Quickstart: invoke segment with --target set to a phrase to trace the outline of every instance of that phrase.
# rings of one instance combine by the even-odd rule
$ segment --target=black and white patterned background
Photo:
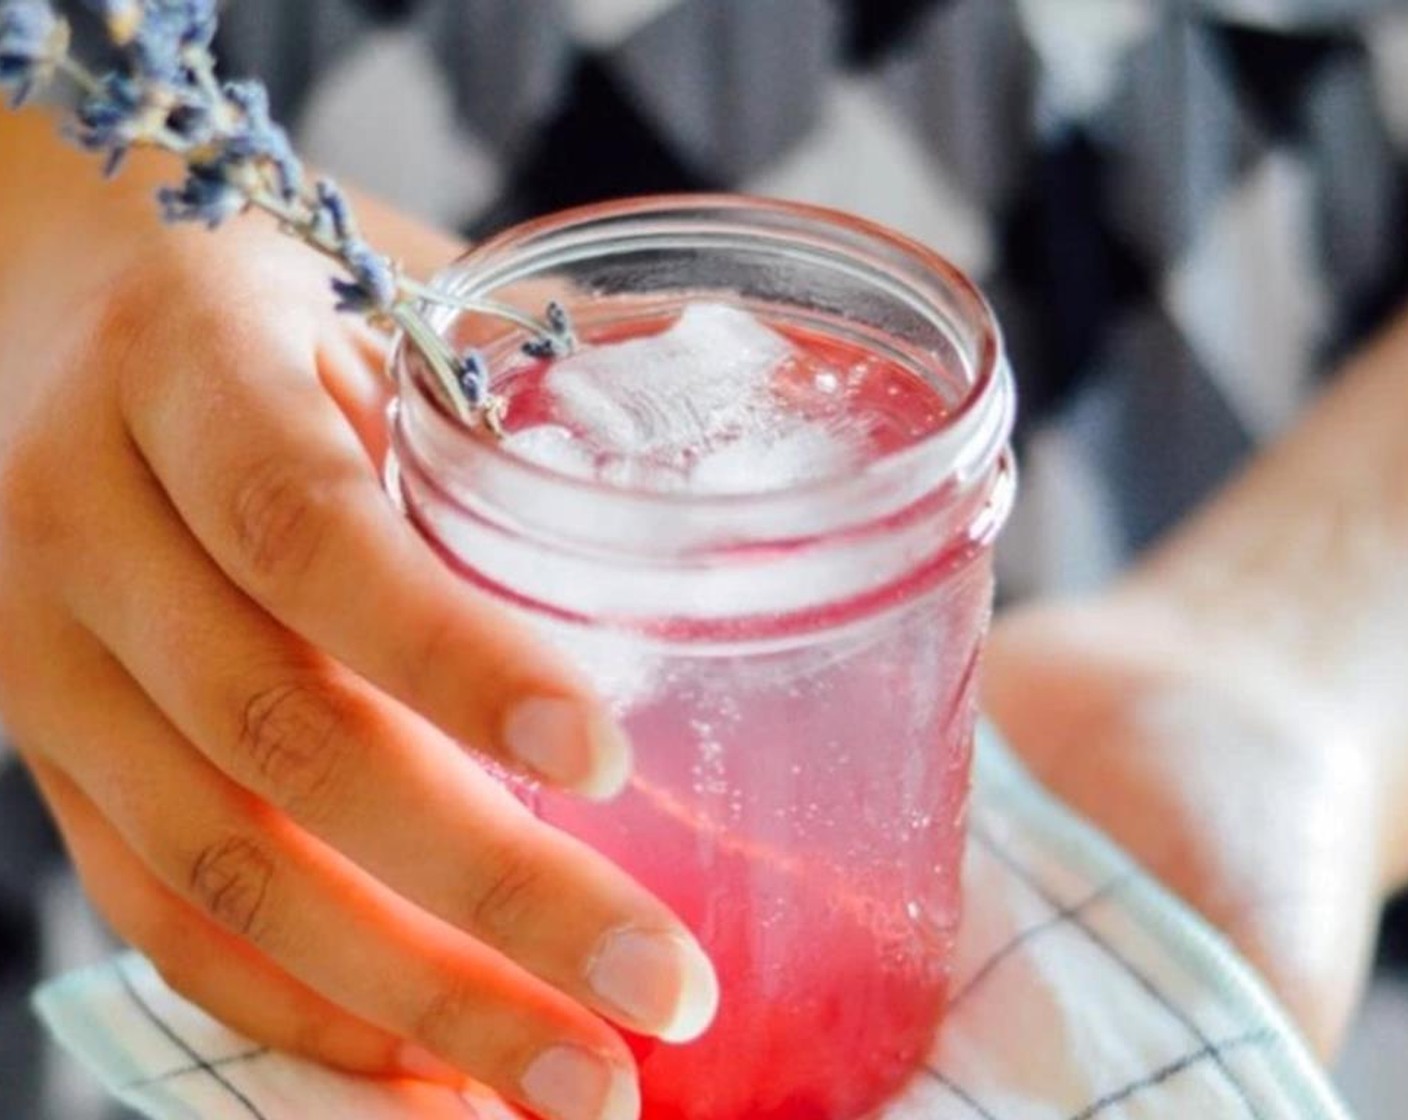
[[[1232,3],[1099,0],[515,0],[364,4],[377,18],[334,0],[279,7],[245,1],[230,8],[227,54],[237,70],[274,67],[278,99],[314,157],[432,217],[476,234],[562,206],[641,191],[730,188],[823,202],[879,219],[939,248],[980,279],[999,309],[1022,390],[1025,494],[1003,551],[1007,594],[1095,585],[1204,496],[1253,447],[1284,428],[1342,354],[1381,321],[1408,288],[1403,239],[1408,217],[1408,18],[1402,4],[1370,0]]]

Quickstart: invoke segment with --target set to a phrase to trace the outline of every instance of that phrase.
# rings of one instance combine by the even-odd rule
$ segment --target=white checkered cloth
[[[993,738],[980,746],[965,877],[966,903],[949,1012],[926,1066],[878,1120],[1338,1120],[1347,1116],[1294,1030],[1248,969],[1214,933],[1092,828],[1080,822],[1039,788]],[[484,1094],[461,1098],[443,1088],[355,1079],[248,1043],[168,990],[146,961],[131,954],[44,986],[35,1001],[48,1027],[124,1102],[156,1120],[304,1120],[435,1120],[456,1117],[509,1120],[513,1113]]]

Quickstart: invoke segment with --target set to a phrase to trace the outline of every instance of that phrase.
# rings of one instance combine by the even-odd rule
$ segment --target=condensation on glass
[[[900,1086],[929,1048],[940,1013],[958,915],[960,866],[979,660],[992,600],[991,546],[1014,498],[1009,445],[1014,393],[992,312],[972,283],[932,251],[865,222],[827,211],[748,198],[689,196],[628,201],[558,215],[508,232],[466,255],[439,282],[454,292],[538,311],[549,296],[565,300],[586,337],[676,315],[690,302],[729,303],[777,326],[865,348],[921,378],[942,401],[946,420],[931,435],[838,477],[805,480],[780,491],[719,495],[644,492],[564,476],[517,458],[453,420],[414,360],[400,353],[389,479],[409,518],[463,576],[498,596],[592,679],[637,742],[637,775],[620,800],[601,807],[538,789],[525,792],[538,814],[605,852],[678,910],[716,960],[724,994],[717,1026],[698,1043],[673,1047],[637,1040],[648,1120],[806,1120],[859,1117]],[[519,340],[506,327],[441,309],[434,324],[462,345],[480,345],[496,369],[511,369]]]

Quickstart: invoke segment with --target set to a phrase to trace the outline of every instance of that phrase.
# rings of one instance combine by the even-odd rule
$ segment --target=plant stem
[[[469,300],[456,297],[394,271],[398,297],[386,313],[421,353],[437,380],[442,393],[459,419],[471,425],[479,414],[492,432],[502,437],[501,406],[488,392],[478,406],[471,403],[459,378],[457,358],[446,340],[426,322],[412,301],[431,303],[498,318],[539,336],[553,336],[552,326],[508,304],[493,300]],[[255,165],[258,185],[246,184],[241,188],[248,206],[268,214],[312,250],[345,269],[341,244],[319,227],[316,208],[302,192],[291,202],[277,193],[268,161]],[[197,53],[185,61],[213,112],[217,137],[235,126],[210,59]],[[189,163],[199,146],[163,124],[154,123],[130,138],[127,147],[162,150],[184,158]],[[54,60],[53,67],[91,97],[104,94],[103,80],[66,52]],[[177,100],[189,104],[189,99],[177,95]]]
[[[468,311],[478,312],[510,322],[536,335],[548,335],[552,333],[546,323],[508,304],[493,300],[481,299],[468,300],[460,298],[408,277],[399,277],[399,284],[405,292],[421,300]]]
[[[421,352],[458,418],[468,423],[473,421],[474,413],[454,372],[451,362],[447,360],[448,348],[443,338],[435,333],[411,305],[399,301],[391,310],[391,316]]]

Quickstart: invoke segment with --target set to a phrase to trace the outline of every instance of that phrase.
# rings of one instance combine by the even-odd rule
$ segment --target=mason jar
[[[939,1026],[960,906],[960,873],[981,651],[992,603],[992,546],[1015,495],[1008,444],[1015,398],[998,328],[985,298],[960,271],[925,246],[844,213],[732,195],[634,199],[565,212],[515,228],[476,247],[436,281],[459,298],[499,300],[536,315],[550,296],[568,306],[584,348],[661,335],[694,307],[763,324],[802,354],[805,393],[821,392],[862,431],[887,433],[843,469],[802,460],[781,477],[736,450],[706,488],[618,469],[583,473],[540,461],[456,420],[415,355],[399,349],[389,480],[409,519],[462,577],[499,599],[584,670],[636,743],[636,773],[619,799],[594,805],[545,788],[521,791],[542,818],[597,847],[672,907],[712,956],[721,984],[720,1010],[712,1029],[690,1045],[631,1039],[640,1067],[645,1120],[849,1120],[871,1111],[917,1070]],[[433,325],[456,343],[482,348],[507,407],[507,429],[555,421],[550,360],[527,357],[513,328],[448,308],[427,308]]]

